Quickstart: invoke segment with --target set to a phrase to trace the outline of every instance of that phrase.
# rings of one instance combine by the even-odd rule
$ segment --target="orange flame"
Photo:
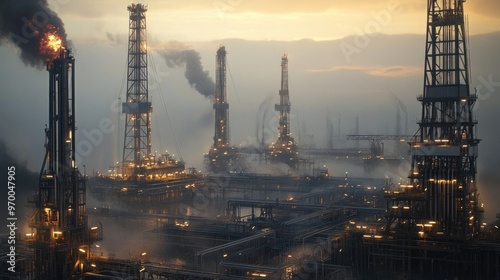
[[[56,52],[60,49],[62,45],[62,39],[53,34],[49,34],[48,37],[48,45],[47,43],[48,48],[52,48],[54,52]]]
[[[40,40],[39,52],[42,57],[48,62],[49,62],[57,58],[60,50],[63,46],[63,41],[61,37],[57,32],[54,26],[48,25],[47,31],[43,34]]]

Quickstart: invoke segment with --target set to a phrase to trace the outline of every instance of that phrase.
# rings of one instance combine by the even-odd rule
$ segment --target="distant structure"
[[[398,135],[404,134],[408,134],[408,113],[405,105],[394,93],[393,98],[396,104],[396,119],[395,134]],[[404,131],[403,133],[402,122],[402,118],[401,113],[405,114],[404,115]]]
[[[268,154],[271,162],[280,162],[288,164],[291,168],[296,168],[299,160],[298,155],[297,146],[295,143],[294,139],[291,135],[290,128],[290,111],[291,105],[289,97],[288,80],[288,58],[286,54],[282,56],[281,69],[281,88],[279,92],[280,99],[280,103],[275,105],[275,110],[279,112],[279,133],[277,141],[270,146]]]
[[[355,133],[353,134],[359,135],[360,126],[359,125],[359,116],[360,115],[356,114],[355,131]],[[355,141],[355,148],[358,149],[359,149],[359,139],[355,139],[356,143]]]
[[[175,178],[184,174],[184,162],[175,160],[169,154],[153,155],[151,148],[151,121],[152,105],[149,99],[148,90],[148,72],[147,53],[146,20],[145,13],[147,10],[147,6],[140,4],[132,4],[127,7],[129,12],[128,68],[127,75],[127,86],[126,101],[122,105],[122,112],[126,114],[124,143],[123,150],[123,156],[121,166],[122,174],[113,174],[117,177],[137,181],[144,180],[162,180]]]
[[[369,141],[370,145],[370,155],[364,158],[363,163],[365,173],[371,173],[377,171],[379,167],[382,168],[396,168],[402,164],[407,160],[407,156],[401,156],[398,152],[398,148],[396,150],[396,154],[390,155],[386,155],[385,149],[385,145],[383,141],[389,141],[394,142],[396,149],[399,145],[404,144],[406,148],[408,147],[406,144],[414,137],[411,135],[347,135],[347,140],[353,140],[357,143],[360,141]],[[355,149],[359,152],[359,146]]]
[[[34,198],[35,212],[29,222],[29,226],[35,230],[27,235],[26,244],[34,250],[34,278],[39,280],[60,279],[72,279],[72,276],[83,272],[83,262],[89,257],[89,244],[100,237],[102,229],[98,227],[88,228],[86,209],[86,180],[76,166],[75,159],[76,144],[75,139],[76,126],[75,121],[75,86],[74,59],[69,50],[59,48],[59,57],[50,62],[47,68],[49,72],[49,123],[46,129],[46,151],[39,179],[38,195]]]
[[[387,230],[392,235],[422,238],[439,238],[451,240],[468,240],[477,235],[480,228],[480,215],[482,208],[478,205],[476,183],[476,159],[478,155],[478,140],[475,135],[475,127],[477,123],[473,115],[473,109],[477,96],[470,93],[467,36],[464,24],[463,0],[436,0],[428,2],[428,16],[424,87],[423,95],[418,98],[422,105],[422,118],[418,123],[420,127],[417,137],[410,143],[412,160],[409,185],[402,185],[404,191],[387,194],[389,209]]]
[[[210,166],[213,171],[218,171],[226,169],[230,163],[231,160],[234,155],[234,148],[230,146],[229,131],[229,104],[227,103],[226,80],[226,51],[224,46],[220,46],[216,55],[216,83],[213,107],[215,112],[215,118],[214,141],[212,146],[210,149],[208,157]]]
[[[327,114],[326,123],[326,149],[333,149],[335,140],[334,139],[334,128],[332,120],[330,119],[328,115]]]
[[[384,159],[384,153],[385,149],[383,141],[385,140],[401,142],[407,142],[414,137],[411,135],[347,135],[347,140],[362,141],[369,141],[370,145],[370,158],[375,159]]]

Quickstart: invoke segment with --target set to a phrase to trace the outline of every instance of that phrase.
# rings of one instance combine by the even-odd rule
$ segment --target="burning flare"
[[[58,57],[60,49],[63,47],[63,41],[62,37],[58,34],[57,29],[51,25],[47,25],[47,28],[40,40],[39,53],[45,60],[48,63]]]

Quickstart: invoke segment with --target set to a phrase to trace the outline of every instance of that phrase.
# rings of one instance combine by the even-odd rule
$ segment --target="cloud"
[[[367,9],[374,9],[382,7],[386,7],[390,0],[364,0],[355,2],[335,0],[300,1],[276,0],[271,2],[266,0],[254,0],[250,1],[238,0],[191,1],[164,0],[151,3],[145,2],[151,12],[158,12],[162,13],[183,10],[204,10],[208,12],[227,12],[244,13],[249,12],[253,13],[270,14],[307,13],[321,13],[332,9],[351,10],[359,10],[360,5]],[[92,18],[98,18],[112,15],[115,16],[126,13],[126,3],[121,0],[110,0],[106,1],[96,0],[88,0],[86,1],[72,1],[65,5],[61,5],[61,9],[65,12],[80,16]],[[116,7],[123,7],[117,9]]]
[[[500,12],[500,1],[496,0],[478,0],[474,1],[471,1],[466,3],[464,7],[465,11],[468,12],[472,12],[493,18],[497,19]]]
[[[106,32],[106,37],[112,44],[121,45],[125,45],[128,43],[127,36],[127,35],[123,33],[121,34],[114,34],[110,32]]]
[[[241,38],[255,40],[294,40],[306,38],[322,40],[345,37],[359,33],[357,29],[364,31],[383,16],[388,18],[380,30],[386,34],[425,34],[426,1],[416,0],[377,0],[341,1],[337,0],[295,1],[276,0],[272,1],[254,0],[175,1],[171,0],[158,1],[146,0],[145,3],[148,7],[147,16],[148,36],[154,34],[159,40],[172,39],[194,42],[216,40],[227,38]],[[127,3],[120,0],[99,1],[95,0],[67,1],[59,6],[61,16],[66,19],[66,24],[73,35],[72,40],[103,40],[107,43],[112,42],[104,36],[96,38],[96,30],[104,30],[114,34],[126,31],[128,18]],[[474,12],[472,4],[467,2],[466,13],[471,15],[471,30],[477,30],[481,33],[492,32],[500,30],[499,20]],[[486,13],[495,14],[497,3],[489,0],[488,8],[476,7]],[[392,11],[389,18],[386,11]]]
[[[368,66],[355,65],[351,66],[336,66],[331,68],[317,69],[309,69],[305,72],[316,73],[325,73],[332,72],[349,71],[362,72],[366,74],[371,76],[382,77],[402,77],[419,75],[423,73],[423,71],[420,67],[410,66]]]
[[[326,12],[330,10],[355,11],[363,11],[378,10],[387,8],[391,3],[399,3],[398,1],[388,0],[363,0],[353,1],[331,0],[303,1],[275,0],[271,2],[267,0],[261,0],[245,1],[239,0],[235,1],[219,1],[214,2],[227,3],[228,7],[225,8],[234,12],[252,12],[266,14],[280,14],[297,13],[301,14],[308,13],[313,14]],[[414,6],[417,1],[413,1],[405,0],[409,2],[403,4],[406,6]]]

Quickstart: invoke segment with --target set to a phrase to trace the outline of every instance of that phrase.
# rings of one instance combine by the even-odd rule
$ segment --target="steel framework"
[[[409,177],[410,181],[403,192],[388,195],[389,202],[388,229],[401,234],[418,235],[423,238],[438,237],[466,240],[472,238],[478,233],[480,225],[479,214],[482,210],[478,205],[476,183],[476,159],[478,155],[478,140],[475,135],[475,126],[477,122],[473,116],[473,109],[477,96],[470,93],[468,55],[463,5],[464,0],[428,0],[428,14],[424,86],[423,95],[418,98],[422,105],[422,118],[418,123],[420,128],[414,141],[410,143],[412,159],[411,171]]]
[[[384,147],[383,140],[388,140],[404,142],[411,140],[414,137],[410,135],[347,135],[347,140],[356,140],[354,141],[365,140],[370,142],[371,157],[379,157],[384,155]]]
[[[233,155],[234,149],[230,146],[229,129],[229,104],[227,103],[226,80],[226,51],[224,46],[220,46],[216,55],[216,83],[213,107],[215,112],[215,124],[213,144],[209,152],[209,157],[210,165],[213,170],[222,170],[227,167]]]
[[[290,131],[290,113],[291,105],[289,96],[288,77],[288,58],[286,54],[282,56],[281,67],[281,88],[279,91],[280,103],[275,105],[275,109],[279,114],[279,132],[277,141],[271,146],[269,154],[271,160],[285,163],[292,167],[296,167],[298,160],[298,154],[297,147]]]
[[[222,46],[217,50],[216,61],[216,90],[214,99],[214,103],[213,107],[215,111],[215,131],[213,147],[215,148],[229,146],[229,135],[228,112],[229,104],[227,103],[226,82],[226,51],[224,46]]]
[[[127,88],[126,101],[122,105],[122,112],[126,114],[124,145],[123,152],[122,169],[125,176],[136,175],[140,167],[152,156],[151,151],[151,118],[152,106],[148,96],[148,80],[147,57],[146,22],[145,12],[147,11],[147,7],[142,4],[132,4],[128,6],[129,16],[128,66],[127,79]]]
[[[69,50],[61,49],[59,57],[51,62],[47,68],[49,72],[49,123],[46,129],[46,152],[39,178],[39,185],[38,194],[34,201],[36,209],[28,225],[35,230],[28,236],[27,245],[34,249],[35,279],[71,279],[72,275],[82,271],[81,260],[86,257],[87,248],[90,242],[90,231],[87,224],[86,205],[86,188],[85,179],[76,167],[75,158],[76,147],[75,142],[75,84],[74,59]]]

